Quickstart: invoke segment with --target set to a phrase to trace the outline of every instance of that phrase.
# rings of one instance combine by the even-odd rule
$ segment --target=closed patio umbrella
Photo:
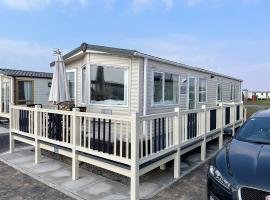
[[[60,50],[56,50],[55,53],[56,58],[55,61],[55,67],[53,75],[52,83],[49,97],[49,101],[57,104],[70,101],[70,95],[67,78],[65,66]]]
[[[49,101],[59,105],[59,104],[67,102],[71,101],[70,100],[70,94],[69,90],[68,83],[65,66],[60,50],[56,50],[55,53],[56,58],[55,61],[55,67],[53,75],[52,83],[48,102]],[[50,113],[48,115],[48,135],[50,139],[53,139],[57,140],[62,141],[62,122],[63,120],[62,115]]]

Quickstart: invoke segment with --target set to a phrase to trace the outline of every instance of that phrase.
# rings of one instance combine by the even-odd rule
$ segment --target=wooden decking
[[[181,111],[177,107],[174,112],[140,116],[136,112],[129,116],[121,116],[80,112],[76,108],[72,111],[65,111],[41,108],[40,106],[33,107],[11,106],[10,112],[11,118],[10,119],[11,152],[14,148],[14,140],[18,140],[35,146],[35,160],[37,164],[40,160],[40,150],[44,149],[73,158],[72,159],[72,176],[74,180],[79,178],[79,161],[89,163],[126,176],[131,177],[131,199],[137,199],[138,181],[140,176],[174,159],[174,177],[179,179],[180,173],[180,165],[181,155],[197,147],[201,146],[201,159],[205,160],[206,148],[207,142],[218,137],[221,149],[223,142],[223,132],[224,128],[231,127],[234,131],[237,126],[242,124],[244,120],[243,109],[243,103],[230,103],[209,108],[203,107],[202,109]]]

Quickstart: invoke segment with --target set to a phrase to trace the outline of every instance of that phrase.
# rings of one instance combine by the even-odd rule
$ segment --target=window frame
[[[233,97],[234,91],[234,86],[231,82],[230,87],[230,101],[234,101],[234,95]]]
[[[15,98],[16,96],[15,103],[17,105],[22,105],[33,104],[34,102],[34,95],[35,97],[34,90],[34,80],[20,79],[16,79],[15,84],[16,89],[16,93]],[[19,97],[19,82],[30,82],[32,85],[32,100],[31,102],[24,100],[20,100]],[[21,102],[25,102],[25,104],[18,104]]]
[[[216,97],[218,102],[222,102],[223,100],[223,87],[222,83],[218,83],[217,86],[217,97]],[[219,100],[218,96],[219,98],[219,91],[218,93],[219,86],[220,84],[221,89],[220,87],[221,97]]]
[[[234,87],[232,88],[234,88],[233,99],[235,102],[237,99],[237,92],[236,88],[237,88],[235,84],[234,83]]]
[[[187,75],[187,92],[186,96],[187,102],[187,110],[192,110],[196,109],[197,99],[197,77],[189,75],[188,77]],[[195,107],[194,105],[194,109],[190,109],[189,106],[189,94],[190,88],[189,90],[190,86],[190,80],[188,79],[193,78],[195,82],[194,85],[195,83],[194,89],[195,89],[194,93],[195,93],[194,101]]]
[[[130,75],[130,71],[129,67],[125,66],[115,66],[111,65],[97,64],[90,64],[89,75],[89,84],[90,88],[89,95],[89,101],[88,105],[93,106],[110,107],[119,107],[128,108],[129,106],[129,94],[130,90],[129,87]],[[92,94],[91,93],[91,70],[93,66],[97,66],[95,67],[101,66],[111,68],[117,68],[124,69],[125,71],[124,76],[124,85],[126,88],[124,87],[124,98],[126,98],[126,100],[123,100],[127,103],[120,105],[108,104],[96,103],[92,103],[91,98]]]
[[[180,74],[173,72],[167,71],[153,70],[152,73],[152,92],[151,103],[151,107],[164,106],[164,107],[173,106],[179,105],[180,101]],[[178,98],[176,103],[169,103],[165,104],[165,75],[166,73],[178,76]],[[154,100],[154,75],[155,73],[162,74],[162,102],[160,103],[155,103]]]
[[[87,65],[83,65],[80,70],[81,72],[81,82],[80,86],[81,92],[80,91],[81,95],[80,93],[81,98],[81,102],[79,102],[83,105],[87,105],[89,99],[88,94],[88,92],[84,90],[88,87],[84,88],[85,86],[83,85],[83,70],[85,70],[85,75],[86,77],[84,77],[85,81],[86,79],[85,84],[88,85],[89,85],[89,81],[88,80],[90,79],[85,78],[88,76],[90,77],[90,73],[87,73]],[[85,94],[83,95],[83,90]],[[86,97],[82,97],[85,95],[86,95]]]
[[[198,83],[199,81],[198,88],[199,86],[198,91],[198,101],[199,103],[203,103],[207,102],[207,79],[205,78],[199,78]],[[204,80],[205,82],[205,100],[204,101],[200,101],[200,80]]]
[[[77,69],[68,69],[67,68],[66,73],[74,73],[74,104],[77,105]]]

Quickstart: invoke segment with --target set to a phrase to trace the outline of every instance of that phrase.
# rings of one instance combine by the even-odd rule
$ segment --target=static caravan
[[[201,159],[205,160],[207,142],[218,138],[220,149],[223,144],[223,134],[225,128],[231,128],[233,135],[236,128],[240,126],[245,120],[241,98],[241,80],[233,77],[171,61],[142,53],[134,50],[123,49],[93,45],[84,43],[64,56],[71,98],[75,105],[72,111],[41,108],[38,104],[35,108],[11,105],[11,133],[10,151],[13,152],[15,139],[35,146],[35,163],[39,163],[41,158],[41,148],[72,158],[72,180],[80,178],[79,163],[84,162],[126,176],[130,178],[130,196],[132,200],[139,200],[139,177],[159,167],[163,168],[169,162],[173,162],[173,174],[176,179],[180,177],[181,171],[180,163],[182,155],[195,148],[200,147],[201,151]],[[52,68],[56,63],[51,63]],[[85,110],[79,110],[82,106]]]
[[[48,104],[48,98],[50,90],[52,75],[51,73],[40,72],[28,71],[9,69],[0,68],[0,89],[1,87],[0,94],[1,100],[0,107],[0,117],[9,118],[9,103],[17,105],[42,104]]]
[[[253,96],[256,96],[256,99],[261,100],[266,100],[270,99],[270,92],[268,91],[249,91],[247,92],[248,94],[248,98],[249,100],[253,99]]]
[[[87,107],[87,111],[94,113],[108,113],[120,115],[129,115],[133,112],[137,112],[141,115],[153,114],[173,111],[176,106],[183,110],[188,110],[201,108],[203,104],[209,107],[217,106],[220,103],[241,103],[241,80],[236,78],[210,71],[185,65],[167,60],[144,54],[134,50],[121,49],[85,44],[80,47],[63,56],[65,61],[70,84],[71,97],[76,105]]]

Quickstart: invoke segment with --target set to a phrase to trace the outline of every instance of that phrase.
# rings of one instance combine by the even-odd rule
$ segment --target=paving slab
[[[129,184],[126,185],[80,168],[80,179],[73,181],[71,178],[71,166],[60,161],[42,156],[41,162],[37,165],[34,164],[34,154],[33,147],[24,147],[16,148],[15,152],[11,154],[7,152],[0,154],[0,160],[22,172],[29,175],[38,180],[76,199],[95,200],[120,199],[129,199],[130,193],[130,188]],[[172,163],[169,163],[164,171],[158,168],[144,175],[140,179],[140,198],[145,199],[151,198],[164,189],[176,182],[176,181],[173,177],[173,167]],[[199,151],[196,150],[183,156],[181,166],[181,176],[188,174],[193,169],[202,164]],[[218,148],[216,143],[214,144],[210,144],[207,150],[207,156],[208,158],[213,155]]]
[[[0,125],[0,135],[7,134],[9,133],[9,129],[8,129],[4,127],[1,127]]]

